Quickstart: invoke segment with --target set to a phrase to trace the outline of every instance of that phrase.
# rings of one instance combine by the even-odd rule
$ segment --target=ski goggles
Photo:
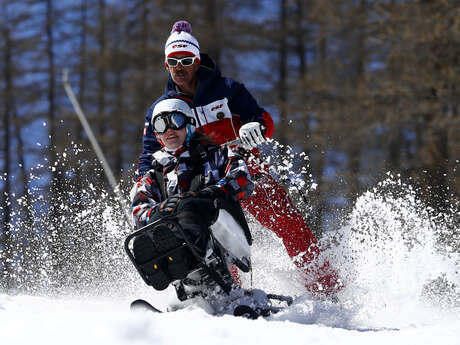
[[[153,122],[153,127],[155,132],[162,134],[166,132],[169,127],[174,130],[178,130],[184,128],[187,124],[191,123],[191,119],[182,113],[178,112],[168,113],[160,114],[156,116]]]
[[[191,66],[197,58],[198,57],[194,56],[192,57],[186,57],[178,59],[176,58],[171,57],[166,59],[166,62],[169,67],[177,67],[180,62],[184,67]]]

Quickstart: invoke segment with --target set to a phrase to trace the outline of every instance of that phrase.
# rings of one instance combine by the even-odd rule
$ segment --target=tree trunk
[[[84,110],[86,91],[87,61],[87,10],[88,12],[87,0],[81,0],[80,13],[81,28],[80,39],[80,47],[79,52],[80,58],[78,70],[79,85],[78,98],[78,102]],[[75,183],[76,191],[75,191],[77,203],[77,210],[82,211],[82,190],[83,186],[82,175],[82,170],[79,164],[78,158],[75,163]],[[75,131],[77,144],[81,144],[83,140],[83,129],[80,121],[76,121],[76,126]]]
[[[48,93],[47,91],[48,109],[47,116],[50,141],[49,145],[50,159],[50,166],[54,168],[56,160],[56,145],[55,112],[56,108],[55,99],[55,71],[54,52],[53,23],[53,4],[52,0],[47,0],[46,23],[46,33],[47,39],[46,52],[48,60]],[[58,169],[53,169],[52,177],[55,182],[58,178]]]
[[[49,252],[51,256],[52,271],[47,273],[51,276],[58,274],[60,271],[58,265],[60,257],[59,249],[60,245],[59,242],[60,238],[59,233],[62,227],[60,220],[62,214],[60,207],[65,201],[61,199],[63,195],[62,190],[63,184],[57,160],[56,120],[55,119],[56,115],[55,82],[56,78],[55,73],[54,34],[53,28],[54,22],[54,12],[52,0],[47,0],[46,5],[46,35],[47,39],[46,50],[46,54],[48,62],[48,86],[47,97],[48,103],[47,120],[49,131],[49,161],[52,179],[50,183],[51,187],[50,199],[49,226],[47,229],[47,243]]]
[[[306,185],[311,187],[311,176],[313,176],[313,159],[311,147],[312,143],[312,140],[310,124],[310,112],[308,108],[309,100],[309,93],[307,81],[307,73],[306,42],[304,26],[304,15],[303,0],[296,0],[296,12],[294,34],[296,42],[296,49],[299,66],[299,85],[301,90],[300,93],[300,100],[299,111],[302,117],[301,123],[302,125],[302,132],[305,138],[302,143],[302,150],[308,158],[304,166],[307,172],[306,177]],[[317,221],[317,202],[315,193],[311,193],[309,200],[309,208],[312,210],[306,214],[307,222],[310,228],[315,235],[318,236],[320,231],[319,232]]]
[[[10,147],[10,119],[12,107],[13,88],[12,84],[11,67],[11,55],[12,45],[10,33],[8,26],[8,22],[3,23],[3,37],[5,48],[3,59],[4,59],[4,67],[3,72],[5,83],[4,101],[3,124],[4,128],[3,151],[4,160],[3,175],[5,183],[2,192],[2,209],[3,213],[2,226],[2,231],[0,234],[0,251],[1,263],[3,267],[3,272],[0,272],[0,277],[3,282],[0,288],[4,288],[8,292],[12,284],[12,273],[10,263],[13,259],[9,250],[11,248],[10,225],[11,217],[10,219],[11,210],[10,206],[11,186],[10,182],[11,174],[10,167],[11,159],[9,147]],[[3,4],[2,10],[6,15],[6,4]]]
[[[307,106],[309,102],[306,80],[307,74],[307,68],[306,49],[305,44],[306,40],[304,36],[303,19],[304,21],[303,0],[297,0],[296,3],[297,7],[296,20],[296,26],[294,32],[296,40],[296,46],[297,56],[299,63],[299,85],[302,90],[300,94],[300,104],[299,109],[302,114],[302,118],[303,132],[305,135],[306,140],[303,144],[303,152],[311,159],[311,153],[310,149],[311,141],[310,116],[310,112]],[[306,167],[309,172],[312,167],[308,163]]]
[[[145,102],[148,102],[152,96],[147,86],[148,74],[148,63],[151,58],[148,53],[148,31],[149,33],[148,26],[149,24],[148,19],[149,13],[148,0],[143,0],[141,6],[140,5],[141,11],[141,36],[140,40],[141,40],[140,64],[139,68],[141,77],[140,78],[140,105],[139,109],[144,109],[145,105]]]
[[[279,66],[278,95],[279,111],[280,115],[279,130],[279,140],[282,145],[287,145],[288,140],[287,139],[287,46],[286,42],[287,30],[287,0],[280,0],[280,15],[279,19],[280,23],[279,48]]]
[[[114,68],[115,72],[115,94],[116,96],[114,117],[111,119],[115,133],[115,137],[119,140],[115,143],[114,164],[115,174],[119,180],[123,165],[123,157],[122,153],[123,143],[123,127],[124,123],[123,118],[123,69],[121,56],[123,48],[120,43],[122,40],[123,35],[121,25],[119,25],[116,37],[118,42],[115,49],[115,53],[116,59]]]
[[[299,77],[303,80],[307,75],[307,68],[306,49],[305,45],[306,39],[304,33],[306,33],[303,23],[304,17],[303,0],[296,0],[296,6],[297,10],[296,17],[296,25],[294,33],[296,39],[297,47],[297,52],[299,63]]]
[[[400,171],[402,166],[401,161],[401,151],[403,150],[401,129],[400,125],[397,123],[392,126],[390,141],[388,148],[388,159],[387,170],[395,172]]]
[[[449,183],[447,179],[448,175],[449,149],[448,151],[448,134],[447,129],[437,124],[437,117],[435,117],[429,126],[431,127],[428,133],[428,138],[426,146],[426,151],[427,157],[425,161],[425,168],[427,172],[427,181],[426,185],[429,186],[429,190],[427,194],[428,205],[439,212],[446,212],[449,207]]]
[[[313,175],[316,179],[317,187],[312,193],[312,198],[313,202],[311,215],[308,219],[311,229],[317,238],[319,238],[323,231],[323,218],[327,203],[327,198],[325,194],[326,187],[323,182],[326,150],[325,135],[327,131],[327,124],[322,117],[322,111],[320,110],[316,112],[316,117],[315,119],[318,124],[314,137],[314,142],[316,150],[315,154],[311,154],[316,158],[311,160],[312,169]],[[317,51],[318,49],[318,61],[320,78],[323,82],[327,79],[326,70],[327,48],[327,41],[325,24],[321,24],[320,27],[319,37]]]
[[[80,13],[81,26],[80,41],[80,49],[79,53],[80,57],[79,66],[79,85],[78,100],[80,105],[84,108],[86,85],[87,63],[87,0],[81,0]],[[82,141],[83,135],[83,130],[80,121],[77,121],[76,130],[76,137],[79,143]]]
[[[358,17],[358,37],[354,67],[355,81],[353,87],[355,87],[356,101],[357,104],[352,104],[349,116],[357,110],[360,111],[362,102],[365,97],[365,66],[366,62],[365,41],[365,31],[367,20],[366,0],[361,0],[360,3]],[[348,180],[349,190],[349,199],[353,205],[355,200],[361,191],[361,184],[360,180],[361,170],[361,138],[355,134],[354,139],[350,140],[348,149],[349,161],[349,176]],[[351,119],[352,131],[354,131],[359,128],[359,125],[354,123],[355,119]]]
[[[105,69],[106,61],[106,24],[105,11],[106,5],[105,0],[99,0],[99,22],[98,33],[99,55],[99,63],[97,67],[97,79],[98,83],[97,100],[97,121],[99,124],[99,138],[102,142],[102,147],[104,147],[106,127],[105,104],[106,80],[106,67]]]
[[[217,0],[206,0],[204,6],[205,31],[206,39],[204,41],[208,43],[208,46],[204,48],[219,66],[221,59],[221,43],[222,39],[220,30],[219,29],[218,20],[220,20],[219,12],[218,10],[223,4],[216,5]]]

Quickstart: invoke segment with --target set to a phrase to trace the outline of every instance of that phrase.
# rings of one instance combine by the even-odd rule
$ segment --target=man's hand
[[[266,141],[263,135],[261,126],[259,122],[250,122],[245,124],[240,128],[239,133],[240,139],[245,149],[252,149],[256,147],[260,144],[265,143]]]

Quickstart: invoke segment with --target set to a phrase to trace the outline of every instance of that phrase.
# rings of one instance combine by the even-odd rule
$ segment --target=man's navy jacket
[[[265,135],[268,139],[273,133],[273,121],[269,113],[259,106],[257,102],[243,84],[222,76],[214,61],[206,54],[202,53],[200,67],[198,71],[198,85],[196,93],[193,98],[180,92],[170,75],[164,94],[152,104],[146,114],[143,138],[143,149],[139,159],[138,176],[142,176],[151,168],[152,154],[160,149],[161,145],[157,140],[151,124],[151,119],[154,107],[159,101],[169,98],[179,98],[185,100],[192,108],[198,130],[209,136],[217,145],[237,139],[239,128],[246,123],[256,121],[265,126]]]

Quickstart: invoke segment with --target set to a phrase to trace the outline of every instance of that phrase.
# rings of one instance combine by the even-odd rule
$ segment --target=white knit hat
[[[172,56],[177,55],[183,54],[195,56],[200,60],[200,49],[199,44],[195,37],[191,35],[191,25],[186,21],[179,21],[174,24],[172,28],[171,33],[165,45],[165,59]]]

